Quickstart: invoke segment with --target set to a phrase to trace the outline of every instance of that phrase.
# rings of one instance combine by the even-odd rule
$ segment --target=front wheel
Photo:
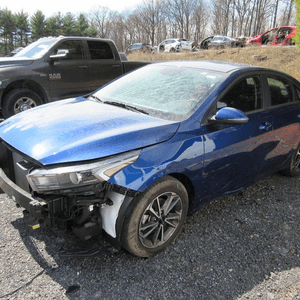
[[[125,220],[122,232],[122,244],[124,248],[136,256],[145,257],[150,257],[162,251],[171,244],[178,234],[184,223],[188,209],[188,195],[186,190],[182,183],[170,176],[166,176],[155,183],[143,193],[139,195],[129,215]]]
[[[9,92],[5,97],[3,101],[2,108],[2,114],[5,119],[20,112],[33,108],[39,105],[43,104],[43,102],[39,95],[37,94],[33,91],[29,89],[17,89]]]
[[[291,160],[290,167],[287,169],[283,170],[283,173],[288,176],[293,177],[299,176],[300,174],[300,144],[299,144]]]

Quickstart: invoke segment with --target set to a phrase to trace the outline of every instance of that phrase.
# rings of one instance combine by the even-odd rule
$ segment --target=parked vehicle
[[[208,49],[211,42],[214,37],[215,36],[210,36],[202,40],[199,44],[199,48],[202,49],[206,49],[206,50]]]
[[[153,50],[152,46],[148,44],[138,43],[134,43],[136,44],[133,44],[126,48],[125,52],[126,54],[134,52],[141,52],[145,53],[146,52],[151,53]]]
[[[299,176],[300,169],[300,83],[295,79],[283,73],[263,68],[219,62],[194,61],[184,62],[173,61],[148,65],[125,75],[86,97],[73,98],[52,103],[21,113],[6,120],[0,124],[0,167],[0,188],[19,205],[25,209],[24,218],[33,228],[46,227],[70,229],[84,241],[103,232],[109,242],[118,249],[122,246],[134,255],[146,257],[156,254],[165,249],[177,236],[185,221],[187,214],[195,212],[205,203],[214,198],[238,191],[274,172],[281,171],[290,176]]]
[[[292,39],[293,36],[296,35],[296,26],[279,26],[281,27],[276,27],[269,30],[263,33],[252,38],[249,38],[246,44],[256,46],[254,45],[275,46],[280,46],[293,45],[295,44]]]
[[[216,49],[228,47],[244,47],[245,45],[245,41],[225,36],[221,36],[215,35],[211,40],[208,46],[210,48],[216,48]]]
[[[157,48],[159,52],[178,52],[182,50],[189,50],[189,51],[193,50],[193,48],[197,46],[197,43],[190,41],[186,41],[188,40],[180,38],[176,38],[174,39],[167,39],[160,43]]]
[[[82,37],[58,37],[54,38],[44,38],[33,43],[22,50],[12,57],[0,58],[0,106],[3,117],[7,118],[15,114],[39,105],[67,97],[83,95],[92,91],[127,72],[146,64],[146,62],[129,62],[121,59],[114,42],[110,40]]]

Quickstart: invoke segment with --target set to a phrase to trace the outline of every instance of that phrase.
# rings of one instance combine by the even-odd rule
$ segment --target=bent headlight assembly
[[[72,188],[94,184],[109,180],[111,176],[127,166],[133,163],[138,159],[141,150],[136,150],[106,159],[93,163],[75,166],[61,167],[49,169],[36,169],[27,175],[27,179],[32,189],[33,190],[40,193],[45,191],[58,190]]]

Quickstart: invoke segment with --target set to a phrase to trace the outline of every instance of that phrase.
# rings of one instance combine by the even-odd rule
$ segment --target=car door
[[[283,76],[270,74],[266,74],[266,84],[268,87],[269,96],[268,101],[269,109],[273,119],[273,133],[278,141],[278,146],[276,149],[276,159],[274,159],[274,163],[278,164],[282,164],[288,159],[290,155],[298,145],[300,140],[300,128],[299,124],[300,120],[300,103],[299,99],[300,93],[299,88],[293,89],[293,84],[288,79]]]
[[[249,120],[246,124],[204,124],[203,129],[205,154],[203,178],[203,189],[209,198],[219,196],[227,193],[236,191],[252,183],[258,177],[268,172],[268,161],[272,158],[270,154],[276,147],[278,143],[273,137],[272,132],[273,121],[270,111],[263,109],[263,102],[264,96],[262,92],[261,81],[261,76],[250,76],[241,79],[229,89],[229,91],[215,103],[216,111],[224,107],[232,107],[241,110],[248,116]]]
[[[102,86],[123,74],[122,62],[120,60],[116,60],[110,46],[107,42],[101,41],[97,41],[89,40],[87,41],[89,52],[89,57],[88,62],[90,74],[90,80],[88,84],[89,89],[93,90],[97,89]]]
[[[68,97],[82,95],[88,92],[89,90],[87,83],[90,80],[87,60],[84,57],[84,50],[82,41],[74,39],[75,40],[67,40],[63,41],[57,45],[55,47],[50,53],[50,55],[55,55],[61,53],[67,53],[66,57],[54,62],[50,63],[48,77],[49,75],[49,84],[52,100]]]

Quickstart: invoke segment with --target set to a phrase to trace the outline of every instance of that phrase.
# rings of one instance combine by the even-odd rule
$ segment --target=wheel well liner
[[[44,103],[48,102],[48,100],[44,90],[40,85],[33,81],[29,80],[18,80],[8,85],[4,91],[2,97],[1,102],[2,102],[6,95],[11,91],[15,89],[29,89],[33,91],[40,96],[42,100]]]

